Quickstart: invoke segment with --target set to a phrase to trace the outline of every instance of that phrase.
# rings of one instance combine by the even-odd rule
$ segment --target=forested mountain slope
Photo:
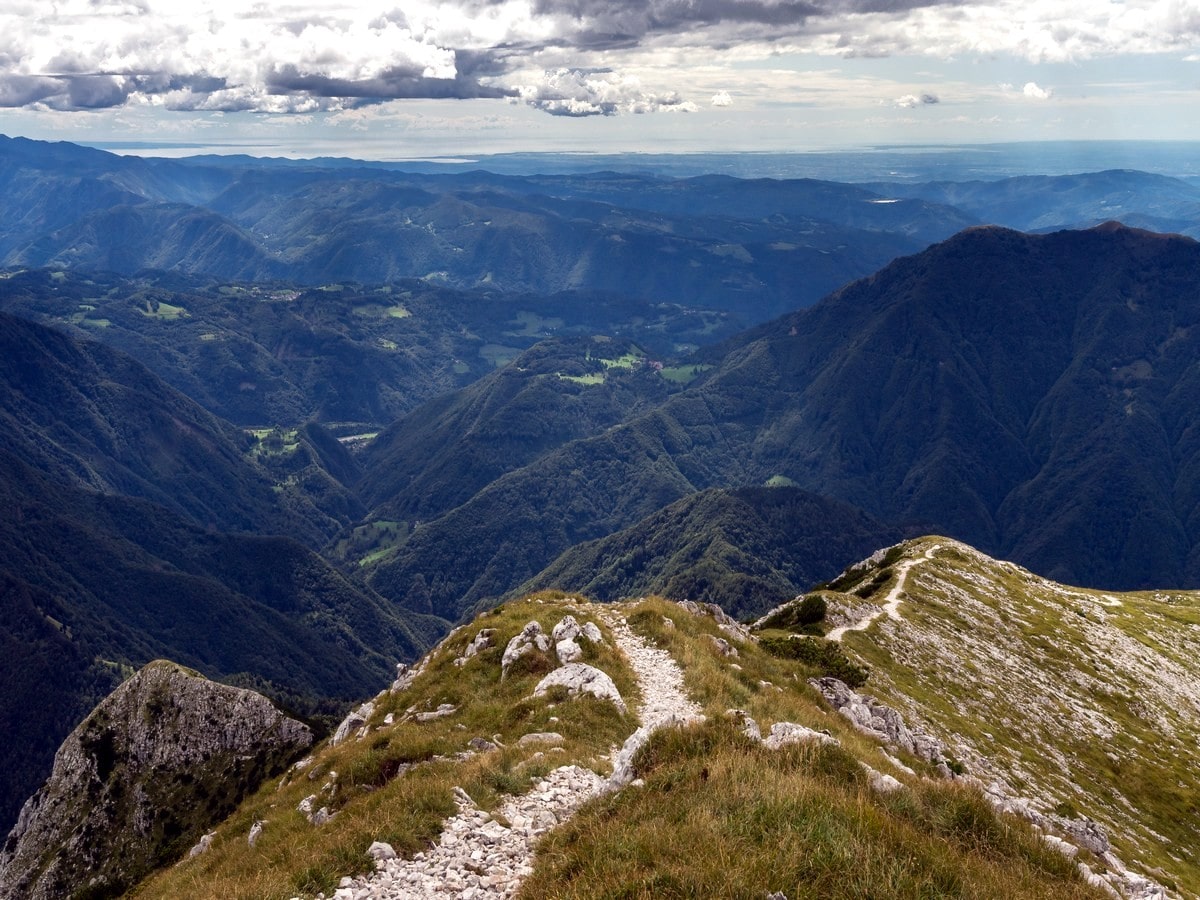
[[[763,484],[774,477],[851,504],[892,525],[921,522],[1065,580],[1117,588],[1200,583],[1196,413],[1200,260],[1200,245],[1188,240],[1114,226],[1034,237],[996,228],[973,229],[846,288],[817,305],[760,327],[701,357],[715,365],[690,388],[601,435],[575,440],[496,480],[455,509],[428,523],[373,573],[372,583],[396,598],[418,573],[430,585],[434,607],[448,614],[520,584],[578,541],[603,537],[694,491],[709,487]]]
[[[433,518],[455,508],[502,475],[522,467],[566,443],[601,432],[646,409],[654,408],[683,385],[661,374],[637,345],[599,335],[587,338],[543,341],[517,358],[511,364],[460,391],[443,394],[392,424],[365,448],[362,458],[364,476],[358,487],[365,503],[385,518]],[[681,382],[692,376],[691,370],[680,370]]]
[[[278,489],[267,470],[253,461],[249,438],[184,398],[129,357],[92,341],[78,341],[34,323],[0,315],[0,594],[5,653],[0,654],[0,722],[21,739],[6,743],[0,781],[0,824],[8,825],[17,808],[47,771],[53,750],[81,716],[131,668],[167,656],[211,675],[250,683],[309,714],[326,712],[387,678],[398,659],[412,659],[443,626],[396,608],[369,590],[353,584],[303,544],[319,545],[340,522],[317,511],[306,495]]]
[[[601,601],[654,594],[717,604],[735,618],[753,615],[804,592],[814,584],[830,579],[845,567],[847,559],[863,558],[879,547],[896,542],[900,532],[845,504],[789,486],[711,489],[690,495],[610,536],[574,546],[526,583],[582,593]]]
[[[336,530],[339,524],[318,511],[300,495],[283,504],[268,474],[248,458],[251,437],[207,412],[168,385],[130,357],[92,340],[78,340],[61,332],[0,313],[0,431],[7,449],[27,464],[59,481],[109,493],[146,498],[183,514],[200,525],[220,530],[289,534],[316,546]]]
[[[449,289],[411,278],[389,284],[330,283],[311,288],[294,281],[244,283],[158,272],[127,277],[106,273],[32,269],[0,273],[0,309],[79,336],[87,336],[132,355],[167,382],[215,414],[241,426],[294,428],[310,421],[339,426],[347,433],[373,433],[439,394],[471,384],[549,337],[605,335],[635,342],[646,354],[666,358],[698,345],[728,339],[749,324],[737,315],[687,306],[588,293],[540,295]]]
[[[754,474],[780,473],[807,487],[847,500],[889,521],[923,520],[1059,579],[1114,588],[1197,583],[1197,447],[1195,435],[1198,342],[1200,243],[1109,225],[1086,231],[1033,236],[992,228],[971,230],[850,286],[816,308],[761,328],[729,353],[721,371],[701,392],[721,401],[758,391],[761,427],[746,446]]]

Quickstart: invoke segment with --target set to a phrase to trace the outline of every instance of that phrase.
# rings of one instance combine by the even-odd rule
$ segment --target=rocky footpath
[[[476,900],[513,897],[524,878],[531,874],[535,842],[547,831],[569,818],[579,805],[602,791],[618,789],[632,780],[631,759],[655,728],[699,717],[699,708],[684,692],[682,671],[667,651],[652,647],[628,628],[622,607],[612,606],[596,611],[635,672],[642,698],[638,711],[642,725],[618,752],[614,747],[614,772],[608,780],[587,768],[571,765],[559,767],[537,782],[531,792],[508,801],[493,815],[476,807],[463,790],[456,791],[458,813],[446,822],[438,845],[409,859],[398,858],[388,844],[376,843],[369,852],[376,858],[377,872],[367,877],[343,879],[335,900],[414,900],[453,897]],[[505,672],[527,653],[554,653],[561,665],[538,686],[559,685],[571,693],[590,693],[625,708],[608,675],[579,661],[579,640],[604,640],[594,622],[580,623],[568,615],[548,635],[533,621],[506,646],[502,664]],[[464,652],[463,665],[486,645],[490,637],[481,631]],[[551,745],[562,739],[552,734],[526,735],[529,744]]]
[[[47,783],[26,803],[0,854],[0,898],[40,900],[73,896],[116,896],[150,870],[183,854],[207,828],[231,812],[246,792],[283,767],[313,742],[308,727],[281,714],[266,698],[254,692],[215,683],[170,662],[156,661],[147,665],[104,700],[62,743]]]
[[[377,842],[368,851],[376,858],[377,871],[367,878],[345,878],[334,896],[339,900],[413,900],[454,897],[470,900],[513,896],[523,879],[532,873],[532,846],[541,835],[569,817],[577,807],[597,792],[604,781],[593,771],[577,766],[562,766],[537,782],[531,792],[504,803],[494,816],[478,808],[464,791],[456,791],[457,814],[446,822],[438,845],[409,859],[399,859],[389,844]]]

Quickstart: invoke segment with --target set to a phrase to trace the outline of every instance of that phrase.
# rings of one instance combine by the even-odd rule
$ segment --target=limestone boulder
[[[569,696],[589,695],[599,699],[611,701],[622,713],[626,712],[626,706],[614,682],[605,672],[592,666],[581,663],[572,663],[563,666],[546,675],[538,684],[534,691],[534,696],[543,696],[555,687],[565,688]]]
[[[524,655],[534,652],[547,653],[551,648],[551,639],[544,632],[540,624],[536,621],[530,621],[519,634],[513,637],[506,646],[501,662],[502,672],[502,678],[507,676],[513,664]]]
[[[793,744],[819,744],[838,745],[837,739],[825,733],[795,723],[785,722],[778,722],[772,726],[770,733],[763,741],[765,747],[773,750]]]
[[[582,630],[574,616],[568,614],[556,625],[552,631],[552,640],[556,643],[566,640],[575,641],[580,635]]]
[[[461,667],[484,650],[493,646],[496,629],[492,628],[484,628],[479,631],[474,639],[467,646],[460,657],[454,660],[454,665]]]
[[[556,642],[555,650],[558,661],[562,664],[568,664],[577,662],[582,658],[583,652],[579,644],[573,639],[567,639]]]
[[[347,739],[350,735],[359,733],[365,728],[370,716],[374,714],[375,706],[372,701],[368,701],[346,715],[339,725],[330,741],[330,746],[335,746]]]

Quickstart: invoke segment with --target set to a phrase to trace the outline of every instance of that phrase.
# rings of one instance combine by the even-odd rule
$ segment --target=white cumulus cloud
[[[637,114],[664,111],[693,112],[697,107],[673,92],[663,94],[645,90],[638,77],[606,71],[561,68],[545,72],[540,82],[519,87],[519,98],[533,107],[557,116],[582,117],[601,115],[610,116],[619,113],[632,113]]]
[[[929,105],[934,105],[940,102],[938,97],[930,93],[922,93],[921,95],[907,94],[897,98],[894,102],[897,107],[908,109],[916,108],[920,106]]]
[[[1049,89],[1044,89],[1034,82],[1030,81],[1025,84],[1022,90],[1023,95],[1028,98],[1040,100],[1048,99],[1052,96],[1053,91]]]
[[[713,95],[711,101],[711,105],[715,107],[728,107],[733,105],[733,100],[728,91],[722,90]]]

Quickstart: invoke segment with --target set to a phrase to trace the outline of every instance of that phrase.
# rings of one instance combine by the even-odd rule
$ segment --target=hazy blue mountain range
[[[1200,186],[1172,177],[1128,170],[997,178],[1007,168],[983,165],[987,153],[909,155],[909,159],[942,160],[942,165],[908,166],[874,182],[855,185],[808,178],[673,177],[694,170],[623,162],[624,173],[595,171],[602,158],[585,174],[502,175],[476,170],[437,174],[348,161],[289,161],[207,157],[179,160],[120,157],[80,146],[1,138],[0,148],[0,265],[67,267],[132,274],[149,268],[229,280],[284,280],[309,285],[340,281],[372,283],[417,277],[451,287],[525,292],[596,291],[623,297],[735,311],[748,324],[809,304],[836,288],[975,223],[992,223],[1028,230],[1089,225],[1119,216],[1136,226],[1185,232],[1196,228]],[[911,177],[931,171],[963,173],[962,180],[946,182]],[[840,158],[843,179],[865,181],[848,156]],[[1084,161],[1125,160],[1129,155],[1114,150],[1108,154],[1080,153]],[[1160,152],[1145,154],[1147,162],[1165,165]],[[715,159],[707,171],[730,170]]]
[[[482,173],[435,176],[378,169],[275,166],[255,162],[215,165],[119,157],[67,144],[46,145],[17,138],[0,140],[0,263],[23,266],[60,266],[132,274],[148,268],[240,280],[284,279],[309,284],[346,280],[374,283],[415,276],[454,287],[549,293],[566,290],[594,290],[649,300],[733,310],[753,322],[814,300],[852,278],[867,274],[898,254],[912,252],[974,221],[955,210],[913,201],[888,210],[862,189],[816,182],[793,182],[782,192],[767,184],[749,211],[727,210],[708,179],[663,182],[652,176],[586,179],[523,179]],[[635,202],[659,193],[685,195],[661,210]]]
[[[325,157],[303,160],[199,152],[213,147],[197,144],[142,142],[95,142],[91,146],[107,150],[149,153],[159,148],[175,156],[188,149],[196,155],[178,158],[176,162],[207,167],[255,165],[283,167],[368,168],[439,174],[484,171],[515,175],[561,174],[576,175],[605,171],[675,178],[719,174],[742,178],[811,178],[852,183],[889,180],[912,182],[993,180],[1033,174],[1060,175],[1117,169],[1133,169],[1196,181],[1200,176],[1196,142],[1149,140],[1089,140],[1085,141],[1043,141],[940,145],[886,144],[860,148],[796,152],[749,151],[673,153],[525,152],[365,162],[347,158]]]
[[[985,222],[1002,225],[1024,231],[1047,231],[1065,228],[1086,228],[1115,219],[1133,227],[1200,236],[1200,183],[1132,170],[1110,170],[1085,174],[1052,176],[1032,175],[989,181],[913,183],[891,182],[875,183],[862,186],[891,197],[912,198],[953,206]]]

